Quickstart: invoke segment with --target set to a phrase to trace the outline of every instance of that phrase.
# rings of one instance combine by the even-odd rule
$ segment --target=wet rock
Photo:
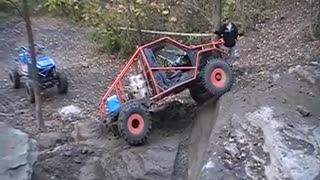
[[[75,163],[80,164],[81,164],[82,160],[78,157],[76,157],[73,159]]]
[[[264,151],[269,153],[271,163],[267,166],[264,167],[265,169],[267,179],[289,179],[298,180],[302,179],[309,180],[313,180],[318,175],[320,166],[320,160],[318,156],[310,151],[302,151],[303,148],[318,147],[317,141],[320,139],[316,136],[311,136],[309,135],[315,127],[292,129],[285,128],[288,124],[282,120],[286,119],[280,113],[285,113],[288,119],[292,120],[301,121],[301,119],[297,113],[293,113],[294,111],[277,106],[273,108],[269,107],[261,107],[252,113],[248,113],[246,116],[250,123],[260,127],[262,129],[265,139],[263,149]],[[289,139],[294,136],[295,140]],[[306,143],[300,143],[302,142],[308,142]],[[280,173],[285,172],[287,173]]]
[[[127,150],[114,149],[118,152],[116,156],[112,153],[105,154],[101,163],[106,176],[112,177],[109,179],[171,179],[171,175],[173,174],[173,171],[178,149],[178,141],[175,139],[169,138],[167,139],[163,139],[156,144],[152,144],[139,147],[133,147]]]
[[[307,96],[308,95],[312,97],[316,97],[315,96],[313,92],[307,92]]]
[[[89,64],[86,62],[80,62],[80,65],[84,68],[89,68]]]
[[[87,154],[88,152],[88,148],[84,147],[81,151],[82,154]]]
[[[297,106],[296,110],[304,117],[306,117],[310,115],[310,111],[303,106],[299,105],[300,106]]]
[[[59,110],[59,113],[64,119],[65,120],[73,121],[80,118],[81,116],[81,114],[82,110],[78,107],[73,105],[69,105],[64,107]]]
[[[310,65],[319,66],[320,68],[320,63],[316,61],[312,61],[311,63],[310,61]]]
[[[71,151],[65,151],[63,154],[64,156],[69,157],[73,154],[72,153]]]
[[[301,65],[297,65],[296,67],[290,67],[288,71],[289,74],[291,74],[297,71],[301,68]]]
[[[95,151],[87,147],[84,147],[81,151],[82,154],[93,154],[94,152]]]
[[[0,180],[31,180],[33,170],[33,166],[38,156],[38,152],[35,140],[30,139],[28,135],[1,122],[0,125],[0,145],[1,143],[0,150]]]
[[[198,177],[196,178],[199,180],[237,180],[239,179],[228,170],[219,163],[215,163],[220,161],[217,159],[210,159],[202,168],[202,169]]]
[[[233,157],[238,157],[240,156],[240,152],[238,148],[237,149],[237,144],[235,143],[228,143],[225,145],[225,149],[227,153],[228,153]]]
[[[104,170],[103,170],[100,162],[100,158],[96,157],[91,157],[93,158],[88,159],[85,163],[83,167],[81,167],[80,171],[79,180],[94,180],[107,179],[104,174]]]
[[[48,148],[53,146],[57,143],[61,143],[65,141],[66,141],[66,135],[61,132],[50,132],[48,133],[41,133],[38,135],[37,136],[37,140],[40,147],[44,148]]]
[[[85,121],[78,121],[74,123],[74,130],[72,133],[72,137],[73,137],[75,141],[85,141],[87,140],[104,138],[106,133],[106,129],[102,123],[96,121],[92,121],[89,120]]]
[[[282,104],[286,104],[287,103],[287,99],[284,98],[282,101]]]
[[[317,79],[319,79],[320,77],[320,71],[315,68],[316,67],[308,66],[303,66],[297,65],[296,67],[292,68],[289,69],[288,73],[290,74],[294,72],[295,73],[300,77],[307,81],[313,85],[316,83]]]

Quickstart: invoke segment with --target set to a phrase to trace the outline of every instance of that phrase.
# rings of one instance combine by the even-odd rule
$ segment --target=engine
[[[134,75],[130,76],[129,80],[130,84],[129,86],[130,88],[130,95],[134,97],[131,97],[137,99],[139,98],[143,98],[147,96],[148,94],[148,89],[146,85],[146,83],[142,75],[143,74],[137,74],[139,75]]]

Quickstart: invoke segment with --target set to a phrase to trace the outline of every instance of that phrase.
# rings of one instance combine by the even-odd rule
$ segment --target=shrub
[[[120,36],[121,36],[119,32],[112,28],[108,28],[106,29],[98,30],[95,32],[94,33],[92,37],[95,42],[100,45],[100,49],[103,51],[106,51],[113,54],[114,53],[119,52],[121,48],[121,43]]]

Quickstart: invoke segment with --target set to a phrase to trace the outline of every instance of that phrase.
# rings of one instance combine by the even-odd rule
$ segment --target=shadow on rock
[[[209,142],[210,136],[216,121],[216,117],[218,116],[219,108],[219,101],[213,99],[208,102],[202,106],[198,108],[194,119],[194,123],[192,131],[190,138],[189,151],[189,161],[188,176],[188,180],[196,180],[207,158],[207,150]]]
[[[163,107],[157,111],[153,114],[153,128],[156,129],[168,131],[179,131],[184,130],[192,124],[192,120],[194,116],[194,112],[195,106],[187,103],[182,103],[178,101],[175,101]]]

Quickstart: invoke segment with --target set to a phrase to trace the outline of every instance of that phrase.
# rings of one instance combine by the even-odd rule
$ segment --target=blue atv
[[[59,94],[66,94],[68,90],[68,81],[66,76],[64,73],[56,71],[56,65],[55,61],[51,58],[45,55],[44,50],[45,48],[41,45],[35,43],[35,48],[36,58],[37,64],[36,65],[38,72],[38,78],[41,91],[42,90],[56,86]],[[30,103],[35,103],[35,98],[32,83],[33,85],[33,80],[31,74],[32,63],[31,60],[31,56],[29,48],[23,47],[18,48],[18,56],[15,58],[16,64],[15,68],[11,69],[9,73],[10,80],[13,88],[18,89],[21,83],[20,78],[23,77],[27,79],[25,83],[26,92]]]

